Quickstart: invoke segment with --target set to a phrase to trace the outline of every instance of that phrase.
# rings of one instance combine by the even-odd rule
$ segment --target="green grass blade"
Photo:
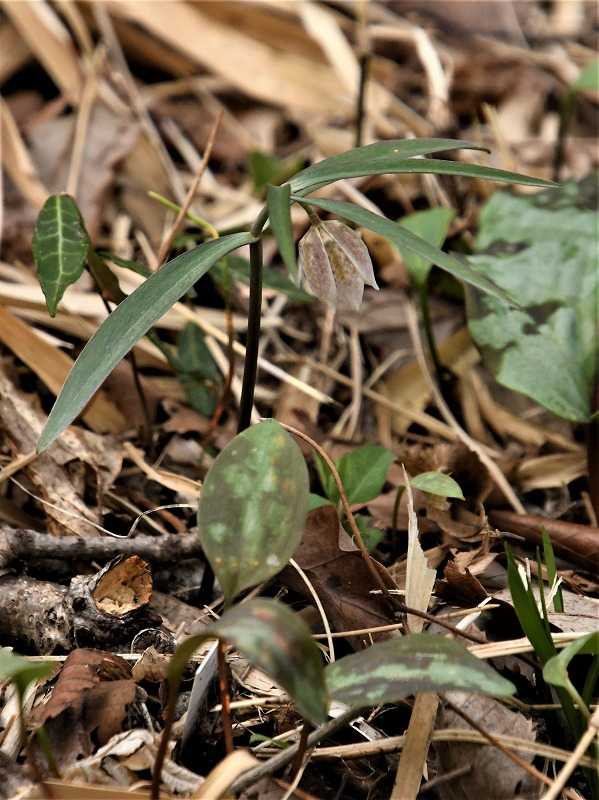
[[[554,586],[558,578],[554,552],[551,540],[547,530],[542,528],[542,538],[543,556],[548,576],[548,580],[550,588]],[[555,612],[560,613],[564,613],[563,594],[560,587],[555,594],[553,600],[553,604]]]
[[[269,186],[267,192],[267,203],[271,227],[274,233],[281,256],[288,270],[291,277],[295,278],[297,274],[294,239],[290,213],[290,185],[286,184],[282,186]]]
[[[447,271],[457,278],[480,289],[485,292],[506,302],[517,305],[514,298],[464,261],[440,250],[402,226],[374,213],[350,203],[310,198],[302,198],[292,195],[291,199],[326,210],[352,222],[376,232],[386,237],[400,249],[407,249]]]
[[[239,233],[208,242],[193,250],[178,256],[149,278],[121,303],[103,323],[84,348],[69,374],[55,403],[38,443],[38,452],[43,452],[78,415],[105,379],[124,356],[172,306],[220,258],[232,251],[252,241],[251,234]]]

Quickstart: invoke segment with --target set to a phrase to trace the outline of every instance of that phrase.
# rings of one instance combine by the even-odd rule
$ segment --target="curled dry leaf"
[[[91,754],[95,743],[104,744],[115,734],[120,732],[127,725],[128,709],[136,700],[136,686],[131,677],[131,668],[125,660],[115,655],[95,650],[79,649],[72,652],[67,658],[48,701],[36,710],[33,721],[36,726],[44,725],[57,763],[60,767]],[[45,769],[45,762],[36,743],[34,749],[35,757]]]
[[[137,556],[130,556],[113,565],[110,569],[102,573],[91,593],[97,608],[104,613],[121,617],[150,602],[152,594],[152,582],[149,565]]]

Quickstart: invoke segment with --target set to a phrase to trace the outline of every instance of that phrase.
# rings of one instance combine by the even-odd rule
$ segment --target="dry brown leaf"
[[[25,472],[33,484],[35,492],[45,501],[44,510],[50,522],[50,529],[57,534],[72,533],[88,535],[96,531],[85,520],[100,524],[102,519],[102,511],[99,501],[103,491],[110,487],[120,472],[122,460],[122,452],[115,442],[106,436],[102,437],[94,433],[71,427],[65,431],[55,444],[25,467]],[[0,427],[8,438],[13,449],[19,454],[30,453],[34,451],[46,419],[39,407],[39,401],[36,395],[27,395],[19,390],[5,372],[0,371]],[[88,468],[92,470],[95,477],[97,505],[92,504],[89,497],[85,498]]]
[[[418,522],[414,509],[412,490],[405,468],[403,468],[404,482],[406,489],[408,517],[408,536],[407,567],[405,597],[406,603],[409,607],[426,612],[429,604],[436,578],[436,570],[430,568],[419,541]],[[423,618],[408,615],[408,622],[411,631],[418,632],[422,630],[424,623]]]
[[[294,555],[295,560],[308,576],[324,607],[332,629],[337,630],[361,629],[392,623],[386,603],[380,595],[369,594],[370,590],[378,589],[362,556],[340,525],[336,510],[331,506],[317,509],[308,515],[303,539]],[[294,569],[287,567],[279,576],[281,581],[311,601],[312,597],[305,585]],[[390,589],[395,586],[384,568],[372,560]],[[349,642],[356,650],[362,647],[359,637],[350,637]]]
[[[441,800],[471,800],[478,797],[490,800],[512,800],[516,797],[531,800],[538,797],[539,783],[494,747],[452,742],[440,743],[434,744],[442,772],[446,773],[465,764],[471,764],[470,772],[438,785],[437,791]],[[533,722],[519,712],[511,711],[493,698],[480,695],[468,695],[461,693],[449,693],[446,697],[492,734],[507,734],[531,741],[536,739]],[[471,729],[465,721],[449,708],[441,708],[436,725],[441,728],[462,728]],[[530,763],[534,757],[531,753],[518,752],[519,756]]]
[[[37,174],[36,167],[18,129],[7,103],[0,96],[0,132],[2,143],[1,156],[3,165],[11,179],[25,198],[37,209],[41,208],[48,195],[48,191]]]
[[[44,339],[29,325],[16,317],[0,305],[0,339],[15,355],[35,372],[55,396],[59,393],[74,362],[70,357]],[[82,417],[93,430],[99,433],[119,433],[125,430],[129,423],[103,390],[99,390],[82,413]]]
[[[6,81],[25,64],[31,57],[31,52],[25,41],[17,32],[13,24],[9,21],[5,21],[0,26],[0,53],[2,53],[2,59],[0,63],[0,85]]]
[[[522,491],[527,492],[537,489],[544,489],[562,487],[566,486],[574,480],[587,474],[587,466],[586,457],[583,452],[569,452],[546,455],[525,460],[519,463],[515,475],[515,479]]]
[[[149,564],[137,556],[132,556],[124,559],[102,575],[92,591],[93,600],[100,611],[115,616],[122,616],[129,613],[150,602],[152,594],[152,582]]]

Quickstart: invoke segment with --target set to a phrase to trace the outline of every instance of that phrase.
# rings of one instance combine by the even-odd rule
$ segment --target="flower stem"
[[[238,434],[250,426],[257,373],[257,367],[261,322],[263,260],[261,234],[268,217],[268,210],[265,206],[256,219],[250,233],[257,238],[250,245],[250,291],[246,349],[238,425]]]
[[[441,363],[432,327],[429,303],[427,282],[422,282],[419,287],[419,299],[422,321],[429,350],[439,384],[442,385],[443,371],[443,367]]]

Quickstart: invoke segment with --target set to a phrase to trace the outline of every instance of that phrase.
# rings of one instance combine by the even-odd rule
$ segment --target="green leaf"
[[[209,242],[172,260],[150,277],[120,304],[102,324],[90,341],[86,345],[72,368],[51,412],[38,444],[38,452],[43,452],[78,415],[108,375],[133,346],[218,259],[253,240],[249,233],[237,233]]]
[[[422,473],[409,480],[411,484],[416,489],[436,495],[464,500],[465,499],[458,483],[449,476],[443,473],[435,471]]]
[[[302,538],[308,504],[309,486],[307,467],[299,447],[288,433],[274,420],[266,420],[238,434],[220,453],[206,476],[199,501],[198,520],[200,539],[205,553],[228,601],[232,600],[242,591],[268,579],[284,568]]]
[[[586,708],[586,704],[569,677],[568,668],[571,661],[576,655],[589,654],[599,660],[599,632],[594,632],[577,639],[565,647],[556,655],[547,661],[543,669],[543,677],[546,682],[565,690],[583,713]]]
[[[557,185],[551,182],[485,166],[432,159],[414,158],[421,155],[464,149],[483,150],[480,146],[464,141],[445,139],[413,139],[411,140],[391,140],[378,142],[331,157],[311,166],[299,173],[290,181],[292,194],[303,195],[338,180],[352,177],[396,173],[429,173],[471,177],[533,186],[548,187]]]
[[[435,247],[441,247],[445,240],[451,223],[455,216],[453,209],[439,207],[421,211],[405,216],[399,221],[401,226],[423,239]],[[425,285],[429,273],[432,267],[432,261],[425,259],[406,248],[400,248],[401,254],[412,280],[417,287]]]
[[[39,279],[50,315],[55,316],[57,308],[66,288],[78,280],[84,269],[90,242],[83,220],[74,199],[70,195],[63,194],[49,196],[38,216],[34,232],[32,246]]]
[[[597,212],[594,197],[596,178],[591,176],[578,184],[571,182],[551,192],[519,197],[506,193],[495,193],[482,210],[476,246],[478,254],[469,258],[473,268],[518,299],[521,308],[514,309],[492,297],[469,293],[467,306],[470,332],[500,384],[528,396],[555,414],[571,421],[587,422],[591,415],[591,400],[599,362],[599,271],[597,267]]]
[[[579,91],[599,91],[599,59],[596,59],[589,62],[585,68],[580,73],[572,85],[572,89]]]
[[[206,344],[204,334],[198,326],[192,323],[187,323],[179,333],[177,357],[180,371],[186,373],[193,374],[210,381],[220,382],[221,373]]]
[[[335,214],[356,224],[374,231],[388,238],[396,247],[410,251],[447,271],[455,277],[505,301],[517,304],[513,297],[479,271],[473,268],[467,261],[443,252],[400,225],[374,213],[350,203],[292,196],[292,200],[296,200],[308,205],[312,205]]]
[[[409,695],[421,692],[441,692],[457,690],[503,696],[514,694],[515,688],[511,682],[503,678],[483,661],[472,655],[458,642],[439,635],[423,633],[403,636],[375,644],[367,649],[336,661],[325,669],[325,676],[331,699],[355,708],[396,702]]]
[[[395,459],[394,454],[385,448],[375,444],[366,444],[342,456],[337,462],[337,467],[350,504],[366,503],[376,498],[381,492],[386,479],[389,468]]]
[[[54,665],[50,662],[32,662],[12,653],[10,650],[4,648],[0,650],[0,682],[10,682],[14,684],[21,695],[23,695],[29,685],[32,683],[47,677],[54,671]]]
[[[552,588],[556,582],[558,578],[554,552],[550,536],[544,527],[542,530],[542,542],[544,562],[547,572],[549,587]],[[557,613],[564,613],[563,593],[560,586],[555,594],[553,601],[554,611]]]
[[[296,174],[290,182],[292,193],[304,194],[340,179],[397,172],[396,166],[403,159],[441,152],[447,152],[459,149],[468,149],[483,150],[480,146],[465,141],[446,139],[406,139],[381,141],[332,156],[313,165]]]
[[[309,497],[308,508],[308,513],[319,508],[324,506],[331,505],[330,500],[326,498],[314,493],[310,493]]]
[[[257,599],[239,605],[225,613],[218,622],[210,626],[213,633],[231,643],[254,665],[268,674],[290,695],[302,716],[316,724],[324,722],[327,717],[328,700],[321,655],[308,627],[301,619],[283,604],[274,600]]]
[[[295,278],[297,274],[297,269],[295,253],[295,246],[290,211],[290,187],[288,183],[282,186],[269,186],[267,192],[267,201],[270,223],[278,245],[281,256],[291,276]]]
[[[130,270],[146,278],[151,276],[152,272],[147,266],[137,261],[129,259],[125,259],[106,251],[99,250],[95,252],[101,259],[110,261],[119,266]]]
[[[372,526],[372,517],[365,515],[356,515],[355,520],[360,532],[363,541],[368,551],[373,552],[383,538],[383,531],[380,529]]]
[[[555,647],[552,640],[548,634],[531,590],[525,586],[519,573],[511,550],[506,544],[508,583],[515,611],[524,633],[529,640],[542,663],[546,662],[555,655]]]
[[[240,604],[225,612],[218,622],[208,625],[201,634],[184,640],[171,658],[168,675],[171,693],[176,691],[185,667],[194,651],[206,640],[217,638],[227,640],[255,666],[268,674],[289,694],[303,717],[316,724],[323,723],[327,719],[328,698],[321,656],[308,628],[300,618],[280,602],[267,599],[255,599]]]
[[[279,178],[285,171],[285,162],[277,157],[261,151],[255,150],[250,153],[248,160],[249,169],[256,193],[261,193],[269,183],[277,183]]]

